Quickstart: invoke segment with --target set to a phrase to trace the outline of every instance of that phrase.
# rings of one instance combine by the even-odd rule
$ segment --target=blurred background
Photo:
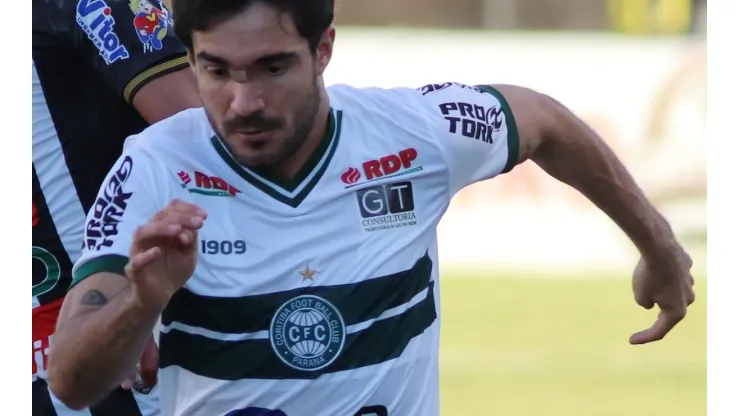
[[[611,145],[652,200],[667,217],[694,258],[697,298],[686,319],[661,343],[633,348],[627,342],[631,333],[651,325],[658,312],[641,310],[633,301],[629,277],[639,255],[620,231],[582,196],[526,163],[505,176],[469,187],[457,195],[439,228],[442,275],[443,315],[441,357],[443,415],[570,416],[698,416],[706,414],[706,0],[337,0],[337,38],[334,56],[325,77],[327,84],[346,83],[357,86],[417,86],[445,82],[518,84],[552,95],[589,123]]]
[[[639,257],[627,238],[582,196],[527,163],[505,176],[469,187],[457,195],[439,229],[442,275],[443,315],[441,357],[443,415],[570,416],[698,416],[706,414],[706,39],[706,0],[337,0],[337,36],[335,53],[325,77],[328,84],[345,83],[357,86],[413,86],[445,82],[518,84],[552,95],[589,123],[612,146],[653,201],[668,218],[696,261],[697,299],[685,320],[661,343],[637,347],[627,344],[630,334],[651,324],[657,312],[641,310],[632,299],[630,276]]]

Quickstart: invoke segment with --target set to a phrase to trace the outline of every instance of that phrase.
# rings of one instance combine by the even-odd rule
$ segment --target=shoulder
[[[502,111],[509,110],[503,97],[496,89],[489,86],[473,86],[455,82],[429,84],[416,88],[408,87],[380,88],[357,88],[341,84],[335,85],[328,88],[332,106],[344,112],[345,118],[354,118],[363,129],[380,130],[387,133],[424,141],[436,142],[447,133],[453,134],[460,131],[464,127],[469,134],[479,134],[488,124],[497,128],[503,122]]]
[[[206,143],[210,143],[209,139],[212,134],[203,109],[187,109],[150,126],[138,134],[128,137],[124,144],[123,151],[117,162],[110,170],[100,191],[102,195],[113,189],[120,189],[128,193],[138,195],[137,204],[154,209],[166,205],[173,197],[179,197],[181,190],[178,174],[184,169],[189,169],[189,163],[199,160]]]
[[[500,107],[504,101],[503,97],[496,89],[489,86],[473,86],[455,82],[445,82],[447,83],[429,84],[416,88],[408,87],[380,88],[376,87],[357,88],[342,84],[334,85],[328,88],[331,101],[333,106],[338,109],[345,109],[349,111],[360,111],[366,116],[388,118],[395,120],[402,120],[409,119],[417,121],[421,118],[433,123],[438,122],[439,116],[444,116],[461,105],[482,106],[489,110],[493,107]]]
[[[372,87],[355,87],[344,84],[337,84],[331,86],[327,89],[333,105],[336,101],[340,107],[344,107],[350,109],[362,108],[368,115],[385,115],[392,113],[410,111],[417,109],[420,105],[424,105],[423,95],[421,90],[417,88],[407,87],[394,87],[390,88]]]
[[[336,110],[341,112],[345,129],[353,131],[353,136],[373,136],[368,138],[374,141],[380,139],[393,142],[402,141],[416,142],[426,140],[430,133],[434,120],[429,117],[430,111],[421,98],[421,93],[417,89],[406,87],[385,88],[373,87],[367,87],[359,88],[341,84],[328,87],[331,106]]]
[[[450,97],[463,98],[478,98],[490,94],[491,87],[487,85],[472,85],[456,82],[437,83],[427,84],[416,87],[394,87],[390,88],[370,87],[359,88],[343,84],[339,84],[329,87],[330,95],[351,102],[361,102],[366,103],[371,102],[387,104],[396,104],[400,106],[417,105],[424,106]]]
[[[157,159],[165,158],[197,152],[206,144],[215,133],[209,123],[203,108],[194,108],[184,110],[149,126],[140,133],[127,138],[124,145],[124,151],[144,153]]]
[[[361,88],[340,84],[327,88],[332,108],[341,115],[340,124],[341,138],[338,151],[347,153],[342,157],[364,159],[363,161],[377,159],[385,155],[395,155],[410,148],[421,154],[427,163],[431,163],[430,158],[438,159],[436,145],[430,140],[431,130],[415,96],[417,94],[412,88],[389,88],[367,87]]]
[[[181,185],[187,176],[187,172],[210,171],[215,166],[219,166],[221,160],[213,146],[212,139],[215,135],[203,108],[186,109],[151,125],[139,134],[127,138],[124,147],[124,155],[130,156],[141,173],[149,176],[148,184],[150,191],[156,193],[155,197],[163,207],[170,199],[177,197],[188,201],[187,193],[183,194]]]

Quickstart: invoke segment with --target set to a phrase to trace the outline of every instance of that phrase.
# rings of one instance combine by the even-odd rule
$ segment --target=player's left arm
[[[81,1],[77,8],[77,18],[78,34],[75,38],[76,46],[111,88],[135,108],[147,122],[153,123],[189,108],[200,107],[201,103],[195,79],[189,67],[186,49],[175,35],[171,15],[161,0],[105,0],[106,7],[97,7],[89,1]],[[104,25],[105,30],[99,30]]]
[[[639,344],[660,340],[686,315],[687,308],[694,300],[691,272],[691,259],[678,242],[668,222],[650,202],[622,163],[599,135],[567,108],[551,97],[525,88],[508,85],[479,86],[475,88],[458,84],[425,85],[416,95],[423,102],[419,111],[426,113],[431,132],[448,165],[450,194],[454,193],[469,184],[499,175],[530,159],[551,176],[578,190],[612,219],[634,243],[642,256],[634,275],[633,289],[637,303],[649,310],[656,303],[661,309],[658,319],[651,328],[633,335],[629,342]]]
[[[667,221],[650,202],[626,168],[613,151],[599,135],[571,111],[552,97],[526,88],[508,85],[492,85],[493,89],[499,93],[510,109],[511,124],[515,124],[518,137],[516,164],[531,160],[551,176],[579,191],[610,217],[631,239],[644,258],[665,260],[666,258],[686,256]]]
[[[611,218],[629,236],[643,257],[634,274],[633,289],[637,303],[648,309],[657,303],[661,310],[658,320],[650,329],[632,336],[630,343],[643,343],[659,340],[686,315],[687,307],[694,299],[690,270],[692,262],[677,240],[668,222],[651,203],[610,147],[583,121],[553,98],[526,88],[508,85],[479,86],[475,88],[458,84],[441,84],[422,87],[416,94],[423,103],[420,110],[427,114],[431,132],[447,163],[451,196],[466,185],[499,175],[530,159],[551,176],[578,190]]]
[[[575,188],[602,210],[625,231],[645,258],[664,258],[668,256],[685,256],[668,223],[649,201],[625,167],[601,137],[567,108],[549,96],[526,88],[509,85],[489,85],[472,87],[459,84],[438,84],[422,87],[416,92],[433,130],[432,134],[448,165],[451,196],[467,185],[506,173],[527,160],[531,160],[553,177]]]
[[[650,202],[623,164],[601,137],[582,120],[553,98],[525,88],[507,85],[494,85],[493,87],[508,104],[513,122],[520,121],[516,128],[519,138],[517,164],[530,159],[551,176],[575,188],[605,213],[627,234],[641,254],[641,259],[634,273],[633,290],[636,302],[648,310],[657,304],[660,310],[657,320],[650,328],[633,334],[630,338],[631,344],[641,344],[661,340],[686,315],[688,306],[694,301],[693,280],[690,270],[693,262],[679,243],[668,222]]]

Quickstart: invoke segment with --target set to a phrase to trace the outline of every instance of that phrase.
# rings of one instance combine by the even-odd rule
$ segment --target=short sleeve
[[[82,33],[76,38],[77,46],[85,58],[91,60],[94,67],[114,90],[129,102],[146,83],[160,76],[179,70],[188,66],[186,50],[174,33],[171,15],[161,0],[77,0],[76,13],[76,23]]]
[[[95,201],[86,218],[82,254],[73,267],[73,286],[90,275],[100,272],[109,272],[123,275],[134,232],[140,226],[148,222],[159,210],[157,192],[154,179],[157,175],[154,171],[155,160],[136,146],[132,146],[123,153],[109,172],[98,193]]]
[[[457,83],[430,84],[416,90],[431,126],[433,139],[440,149],[447,163],[450,177],[450,192],[452,196],[466,186],[510,171],[517,164],[519,148],[519,138],[515,119],[507,102],[499,91],[489,86],[469,86]]]

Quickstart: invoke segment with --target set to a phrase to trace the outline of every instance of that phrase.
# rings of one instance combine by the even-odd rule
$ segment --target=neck
[[[313,125],[308,135],[296,152],[290,157],[281,162],[270,169],[274,175],[284,178],[294,178],[301,168],[308,160],[319,145],[326,132],[329,127],[328,123],[330,107],[328,95],[325,89],[321,87],[321,96],[318,110],[313,121]]]

